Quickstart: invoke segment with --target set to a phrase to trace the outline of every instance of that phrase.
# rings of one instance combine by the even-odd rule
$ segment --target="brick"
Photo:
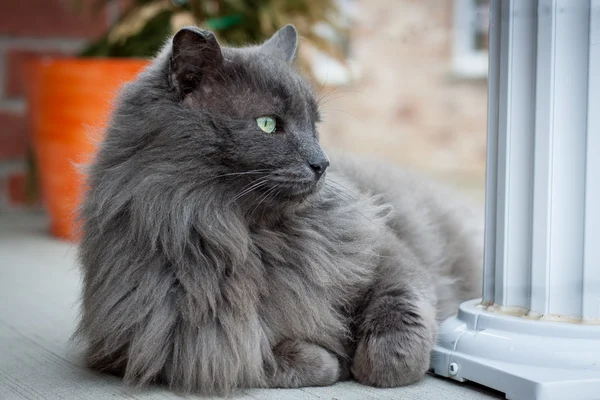
[[[25,95],[26,72],[24,68],[27,62],[38,57],[48,56],[49,57],[54,57],[70,55],[66,53],[58,50],[47,49],[49,50],[31,50],[11,49],[6,52],[6,68],[5,77],[6,81],[5,86],[5,96],[9,98],[21,97]]]
[[[25,36],[44,37],[50,36],[59,37],[94,38],[104,33],[108,26],[107,13],[103,11],[97,14],[89,13],[89,6],[80,11],[74,8],[75,2],[70,0],[28,0],[12,1],[0,1],[0,33],[4,34]],[[85,3],[91,4],[89,0]]]
[[[26,174],[22,172],[17,172],[12,174],[7,177],[7,198],[9,205],[13,206],[17,206],[24,205],[28,202],[27,185],[27,181]]]
[[[399,122],[414,121],[417,115],[417,106],[413,103],[406,103],[402,102],[404,103],[399,104],[396,109],[394,113],[394,119]]]
[[[21,159],[25,157],[27,146],[29,142],[28,125],[24,114],[7,111],[0,111],[0,160],[17,159]]]

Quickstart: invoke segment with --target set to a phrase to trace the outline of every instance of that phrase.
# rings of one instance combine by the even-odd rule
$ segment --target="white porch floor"
[[[23,399],[180,399],[182,398],[165,390],[153,388],[142,392],[125,388],[118,379],[93,372],[83,366],[80,350],[68,342],[76,324],[80,281],[75,258],[76,250],[73,245],[52,239],[46,232],[44,217],[25,214],[0,215],[0,400]],[[394,389],[375,389],[354,383],[341,383],[327,388],[307,388],[295,390],[246,390],[234,398],[242,399],[317,399],[360,400],[364,399],[447,400],[503,399],[503,395],[475,385],[456,383],[430,376],[420,383],[409,387]]]

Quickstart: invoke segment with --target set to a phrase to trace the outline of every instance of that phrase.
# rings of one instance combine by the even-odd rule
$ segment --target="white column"
[[[488,126],[488,163],[486,193],[486,218],[483,299],[463,303],[458,315],[442,324],[432,361],[435,373],[461,381],[471,380],[504,392],[509,400],[600,399],[600,0],[491,0]]]

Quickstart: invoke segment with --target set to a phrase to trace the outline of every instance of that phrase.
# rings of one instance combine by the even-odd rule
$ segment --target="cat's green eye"
[[[274,133],[276,130],[277,126],[276,121],[275,119],[271,117],[266,116],[264,117],[255,118],[258,125],[261,130],[267,133]]]

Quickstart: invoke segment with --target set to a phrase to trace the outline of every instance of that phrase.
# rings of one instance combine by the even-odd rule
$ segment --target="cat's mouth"
[[[302,201],[317,192],[321,188],[325,178],[323,176],[320,180],[310,179],[297,179],[277,180],[271,189],[275,193],[274,198],[282,198],[293,201]]]

